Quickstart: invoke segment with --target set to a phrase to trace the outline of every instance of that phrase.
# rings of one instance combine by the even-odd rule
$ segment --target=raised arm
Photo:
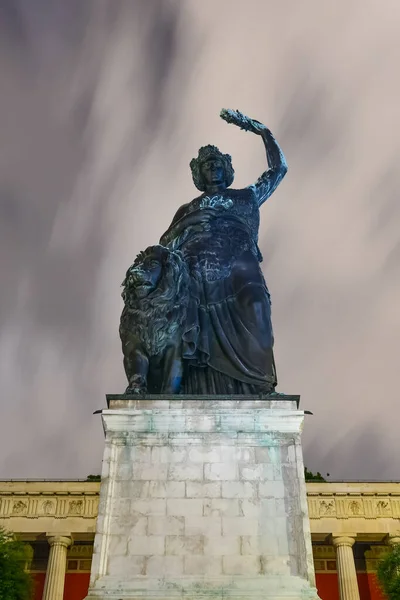
[[[265,130],[260,134],[263,140],[265,147],[267,156],[268,168],[257,180],[254,184],[250,186],[254,191],[259,205],[260,207],[271,195],[275,190],[287,172],[287,164],[284,155],[274,137],[269,129],[265,128]]]
[[[270,130],[260,122],[249,118],[237,111],[223,109],[220,116],[229,123],[234,124],[247,131],[250,131],[262,137],[266,151],[267,156],[268,168],[251,187],[254,190],[259,206],[264,203],[275,190],[287,172],[287,164],[283,153]]]

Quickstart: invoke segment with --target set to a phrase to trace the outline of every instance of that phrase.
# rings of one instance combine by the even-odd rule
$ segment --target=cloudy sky
[[[264,257],[263,267],[272,295],[279,391],[301,394],[302,407],[315,413],[307,418],[304,436],[305,460],[310,469],[331,473],[331,479],[400,479],[398,386],[400,325],[399,296],[400,232],[399,171],[400,123],[399,45],[400,5],[397,0],[276,1],[270,0],[66,0],[0,0],[0,245],[1,277],[0,314],[0,478],[82,477],[100,472],[103,438],[100,417],[91,414],[105,405],[105,394],[122,392],[126,387],[117,328],[122,305],[120,283],[138,251],[158,240],[178,206],[196,196],[188,165],[200,145],[212,142],[233,155],[237,187],[251,183],[266,167],[260,139],[226,124],[218,116],[221,107],[237,108],[269,125],[282,146],[290,168],[286,179],[262,210],[260,244]]]

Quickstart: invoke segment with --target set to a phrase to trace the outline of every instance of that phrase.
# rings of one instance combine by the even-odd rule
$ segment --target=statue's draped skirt
[[[202,279],[194,281],[194,292],[184,337],[184,350],[183,355],[186,362],[183,393],[210,394],[252,394],[264,391],[269,391],[276,386],[276,376],[273,352],[273,335],[269,294],[256,258],[250,252],[246,252],[233,262],[230,276],[223,279],[209,282]]]

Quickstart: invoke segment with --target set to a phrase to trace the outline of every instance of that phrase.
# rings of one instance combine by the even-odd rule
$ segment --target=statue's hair
[[[186,318],[187,309],[189,300],[189,274],[187,265],[179,251],[173,251],[160,245],[156,245],[148,248],[138,255],[133,265],[129,268],[122,284],[124,288],[122,294],[125,305],[121,318],[120,333],[131,331],[140,339],[149,355],[156,355],[163,352],[167,343],[172,340],[177,330],[181,328]],[[152,256],[155,260],[159,260],[162,266],[162,273],[156,288],[146,298],[138,298],[135,292],[135,285],[131,283],[129,276],[132,269],[142,265],[147,256]]]
[[[232,160],[230,154],[223,154],[216,146],[210,145],[199,148],[198,157],[191,159],[190,166],[195,187],[201,191],[205,191],[206,187],[201,171],[201,165],[211,157],[216,157],[222,161],[225,175],[225,181],[227,188],[233,183],[234,177],[234,170],[232,164]]]

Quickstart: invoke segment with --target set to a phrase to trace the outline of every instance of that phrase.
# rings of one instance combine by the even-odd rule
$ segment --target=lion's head
[[[122,296],[126,307],[121,318],[121,329],[132,330],[141,339],[150,355],[158,354],[164,349],[166,344],[181,327],[185,319],[189,300],[189,275],[187,266],[180,252],[171,250],[160,245],[149,247],[138,255],[134,263],[128,270],[124,279]]]
[[[125,302],[132,303],[144,298],[153,292],[157,288],[169,259],[168,250],[162,246],[158,245],[147,248],[137,256],[132,266],[128,269],[125,279],[122,284],[124,288],[122,295]]]

